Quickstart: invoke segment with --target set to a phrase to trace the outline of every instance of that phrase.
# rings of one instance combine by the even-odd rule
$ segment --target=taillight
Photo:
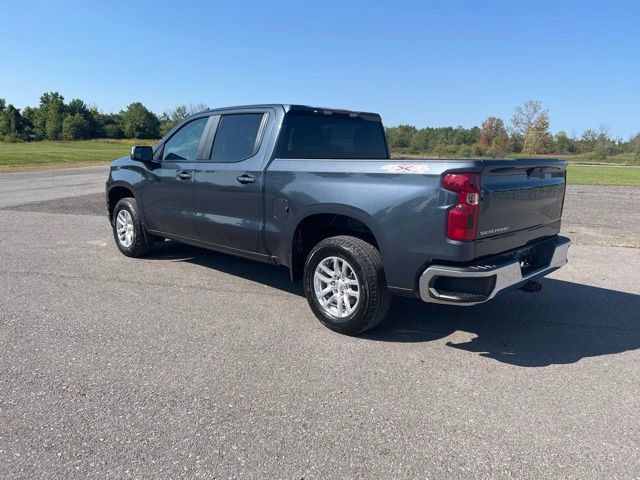
[[[443,188],[458,193],[458,203],[448,210],[447,227],[447,235],[449,239],[461,241],[466,241],[475,240],[477,233],[477,225],[479,213],[480,189],[480,175],[477,173],[454,173],[450,174],[445,174],[443,178]]]

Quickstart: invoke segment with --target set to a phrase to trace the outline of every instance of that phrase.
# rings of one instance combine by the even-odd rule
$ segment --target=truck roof
[[[327,114],[332,114],[337,113],[356,117],[360,117],[368,120],[381,121],[380,115],[376,113],[323,107],[316,107],[304,105],[290,104],[255,104],[251,105],[243,105],[208,109],[205,111],[212,112],[240,109],[263,108],[283,108],[285,112],[321,112]]]

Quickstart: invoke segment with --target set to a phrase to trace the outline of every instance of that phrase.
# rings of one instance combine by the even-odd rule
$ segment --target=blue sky
[[[538,99],[550,110],[552,130],[580,133],[585,129],[606,125],[614,135],[625,138],[640,131],[640,1],[437,1],[389,2],[334,0],[282,2],[150,1],[36,1],[24,2],[0,0],[0,96],[17,106],[36,105],[42,91],[60,91],[67,100],[78,97],[106,111],[118,111],[133,101],[140,101],[158,113],[179,104],[204,103],[210,107],[263,102],[300,103],[380,112],[387,126],[408,123],[418,126],[479,125],[486,116],[496,115],[508,120],[515,106],[527,99]]]

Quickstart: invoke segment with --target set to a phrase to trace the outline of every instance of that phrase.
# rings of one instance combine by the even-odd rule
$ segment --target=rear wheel
[[[128,197],[120,200],[115,206],[112,217],[112,226],[114,238],[119,249],[124,255],[131,257],[139,257],[144,255],[149,252],[153,244],[153,239],[147,236],[145,232],[139,216],[136,202],[134,198]]]
[[[343,334],[354,335],[374,327],[384,319],[388,312],[392,295],[388,291],[383,269],[381,256],[378,250],[370,244],[358,238],[349,236],[335,236],[321,241],[310,252],[305,263],[304,276],[305,295],[314,314],[328,328]]]

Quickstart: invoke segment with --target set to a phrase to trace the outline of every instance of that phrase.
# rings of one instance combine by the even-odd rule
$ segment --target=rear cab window
[[[278,158],[324,159],[384,159],[389,158],[382,122],[363,118],[359,115],[352,113],[332,112],[328,114],[321,111],[311,111],[309,112],[288,112],[285,118],[278,146]]]

